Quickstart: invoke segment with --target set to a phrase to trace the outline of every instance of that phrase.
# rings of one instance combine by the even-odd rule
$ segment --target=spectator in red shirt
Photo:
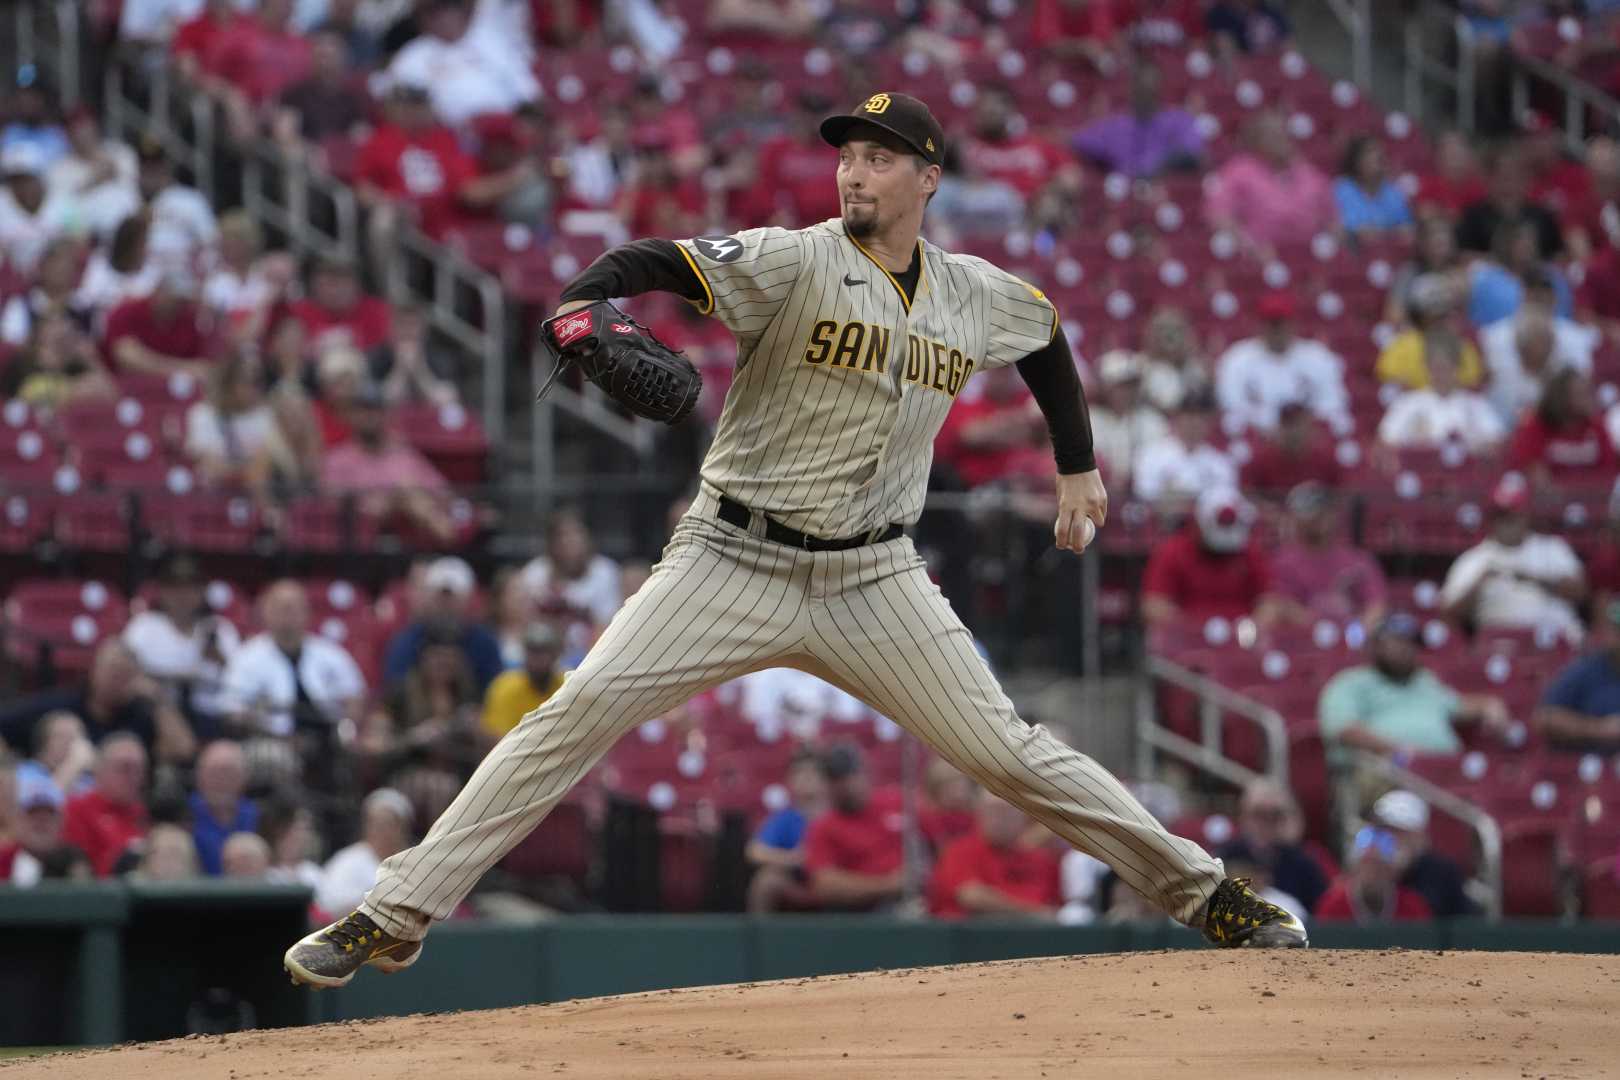
[[[318,397],[311,403],[322,446],[329,449],[350,440],[352,434],[349,415],[354,398],[366,380],[367,364],[364,355],[347,345],[339,345],[322,351],[315,368]]]
[[[974,825],[977,788],[972,780],[942,759],[933,759],[925,770],[923,781],[923,798],[917,814],[919,830],[935,854],[942,851],[948,844],[971,831]]]
[[[155,291],[147,298],[127,301],[112,311],[107,320],[105,342],[108,359],[116,372],[164,377],[183,372],[205,380],[214,366],[215,343],[210,314],[196,301],[197,283],[186,270],[172,268],[165,270]]]
[[[221,84],[219,90],[231,133],[240,139],[249,139],[257,132],[260,108],[276,99],[284,91],[304,78],[311,68],[311,41],[289,25],[294,0],[260,0],[256,14],[229,23],[213,40],[205,65]]]
[[[63,829],[63,839],[88,854],[97,877],[109,877],[119,859],[131,844],[146,836],[147,812],[143,797],[147,774],[147,755],[139,738],[130,733],[117,733],[103,740],[99,752],[93,789],[69,800],[66,807]]]
[[[904,857],[900,806],[892,791],[874,795],[859,749],[849,744],[837,744],[825,750],[820,763],[828,784],[831,806],[811,823],[805,838],[805,865],[813,898],[825,909],[868,910],[888,905],[899,898],[904,886]]]
[[[336,31],[322,30],[311,37],[310,67],[306,78],[290,84],[281,94],[271,119],[271,132],[282,147],[295,153],[302,152],[304,142],[318,144],[332,138],[356,138],[370,118],[371,102],[363,83],[351,75],[344,39]]]
[[[1310,408],[1298,400],[1282,404],[1278,412],[1278,425],[1273,435],[1258,442],[1249,461],[1241,469],[1242,489],[1280,498],[1299,484],[1312,482],[1332,487],[1340,485],[1344,471],[1336,456],[1336,444],[1331,433],[1316,422]]]
[[[998,87],[981,88],[975,112],[973,135],[962,141],[959,151],[966,166],[975,173],[1009,185],[1027,200],[1053,179],[1053,174],[1066,165],[1074,165],[1073,159],[1050,141],[1030,132],[1014,133],[1011,123],[1015,111],[1011,94]]]
[[[1538,407],[1526,414],[1511,441],[1507,462],[1509,468],[1525,472],[1537,488],[1554,482],[1611,481],[1617,463],[1614,449],[1596,411],[1595,394],[1587,377],[1575,368],[1563,367],[1546,378]]]
[[[1418,893],[1399,884],[1398,845],[1395,836],[1385,829],[1365,825],[1356,835],[1345,873],[1323,894],[1314,911],[1315,918],[1321,922],[1345,921],[1363,924],[1397,921],[1426,921],[1433,917],[1428,905]]]
[[[1579,200],[1567,210],[1564,220],[1566,245],[1574,261],[1587,262],[1596,251],[1620,247],[1620,143],[1606,136],[1596,136],[1588,142],[1585,165],[1588,177],[1587,189]]]
[[[819,123],[830,107],[824,99],[804,93],[799,99],[792,132],[770,140],[761,147],[758,159],[759,183],[762,189],[776,193],[776,209],[784,223],[794,227],[803,227],[840,215],[841,209],[836,186],[828,179],[836,164],[836,154],[819,136]]]
[[[934,869],[929,892],[930,912],[941,918],[960,918],[975,915],[1013,915],[1054,916],[1062,902],[1059,858],[1047,848],[1027,846],[1021,842],[1030,820],[1018,809],[985,790],[979,794],[975,829],[944,848]]]
[[[235,0],[207,0],[205,7],[196,17],[178,27],[170,42],[170,49],[182,74],[188,79],[197,80],[208,72],[206,65],[216,54],[216,49],[221,37],[240,24],[252,21],[250,16],[240,11]]]
[[[701,232],[705,214],[705,195],[702,184],[694,177],[678,175],[668,147],[660,141],[638,142],[635,168],[630,182],[620,191],[618,213],[620,218],[628,223],[631,234],[640,237],[681,237]]]
[[[480,148],[477,163],[478,176],[463,187],[459,197],[469,215],[534,225],[548,225],[555,194],[547,175],[548,156],[545,119],[537,105],[525,104],[513,115],[484,118],[477,126]]]
[[[311,41],[289,25],[294,0],[259,0],[256,16],[234,20],[219,32],[213,43],[210,70],[239,93],[244,103],[253,108],[273,99],[308,73],[311,66]]]
[[[1591,593],[1594,622],[1601,626],[1605,624],[1613,603],[1620,599],[1620,484],[1609,499],[1606,528],[1587,561],[1587,579]]]
[[[321,467],[320,486],[330,493],[355,495],[360,513],[386,525],[396,518],[416,527],[439,542],[448,544],[457,534],[444,497],[448,485],[442,474],[419,452],[390,431],[381,389],[368,381],[357,389],[346,416],[354,432],[349,440],[328,451]]]
[[[1455,220],[1467,206],[1486,198],[1486,187],[1473,149],[1466,136],[1452,129],[1437,136],[1433,170],[1421,177],[1418,190],[1413,202],[1414,211],[1419,218],[1435,216]]]
[[[1142,618],[1149,628],[1200,623],[1214,617],[1235,619],[1252,616],[1261,624],[1274,619],[1269,560],[1250,537],[1256,514],[1253,506],[1234,490],[1204,490],[1198,497],[1192,518],[1183,529],[1154,548],[1145,567],[1142,583]]]
[[[334,345],[346,344],[365,352],[388,341],[391,323],[391,310],[386,301],[363,293],[356,266],[345,258],[327,257],[315,263],[310,276],[309,298],[292,304],[289,312],[305,326],[312,347],[318,353]]]
[[[386,108],[386,117],[360,149],[355,166],[356,183],[361,200],[375,210],[397,201],[408,204],[424,230],[436,237],[453,220],[459,191],[477,172],[477,165],[461,148],[454,134],[436,120],[425,88],[401,82],[395,86]],[[374,244],[395,227],[390,213],[374,214],[372,225]]]
[[[1057,57],[1082,59],[1106,73],[1117,64],[1117,45],[1129,27],[1133,16],[1131,0],[1036,0],[1030,35],[1037,46]]]
[[[1292,540],[1279,546],[1272,560],[1273,586],[1284,616],[1307,626],[1321,618],[1343,623],[1357,620],[1365,627],[1376,626],[1384,611],[1386,588],[1385,577],[1375,558],[1349,541],[1332,488],[1309,481],[1293,489],[1288,495],[1287,508],[1294,535]]]

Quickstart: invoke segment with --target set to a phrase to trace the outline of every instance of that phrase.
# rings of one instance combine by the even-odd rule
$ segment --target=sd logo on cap
[[[935,165],[942,165],[945,141],[943,129],[926,105],[915,97],[900,92],[880,92],[870,96],[851,113],[826,118],[820,126],[820,135],[829,145],[840,146],[860,124],[878,128],[899,140],[906,150]]]

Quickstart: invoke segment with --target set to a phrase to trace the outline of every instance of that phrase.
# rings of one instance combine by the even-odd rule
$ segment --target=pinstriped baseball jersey
[[[1057,330],[1056,310],[1040,291],[978,257],[947,252],[919,240],[921,268],[913,298],[845,229],[841,220],[833,219],[802,230],[767,228],[677,242],[707,290],[700,307],[730,327],[739,341],[738,369],[701,471],[704,479],[740,502],[800,531],[823,537],[855,536],[894,522],[912,524],[922,511],[934,440],[956,396],[973,372],[1014,362],[1049,344]]]

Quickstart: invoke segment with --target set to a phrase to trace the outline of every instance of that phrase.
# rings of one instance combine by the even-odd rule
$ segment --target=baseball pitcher
[[[607,301],[653,290],[673,291],[724,323],[738,340],[737,370],[701,473],[701,489],[646,583],[624,605],[563,688],[501,740],[419,845],[386,859],[361,907],[289,948],[284,963],[296,982],[342,986],[365,964],[395,972],[415,962],[432,921],[448,916],[481,876],[530,831],[622,735],[707,688],[766,666],[796,666],[848,691],[924,740],[953,765],[1081,849],[1109,863],[1127,884],[1219,945],[1303,946],[1307,936],[1296,918],[1260,898],[1193,842],[1168,834],[1112,775],[1038,726],[1022,722],[904,532],[922,511],[933,442],[957,394],[974,372],[1015,364],[1048,422],[1057,466],[1056,546],[1079,553],[1105,518],[1108,498],[1093,459],[1090,419],[1055,307],[1038,289],[978,258],[944,251],[919,238],[926,203],[940,181],[944,131],[924,103],[901,93],[881,93],[822,124],[820,133],[840,152],[836,175],[842,217],[799,230],[765,228],[680,241],[641,239],[604,254],[563,290],[564,304],[541,332],[559,354],[639,413],[671,420],[685,414],[695,395],[695,372]]]

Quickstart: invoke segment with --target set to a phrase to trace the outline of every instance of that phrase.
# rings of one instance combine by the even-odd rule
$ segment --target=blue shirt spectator
[[[1620,648],[1611,647],[1576,659],[1559,673],[1548,687],[1535,714],[1536,725],[1546,739],[1557,748],[1608,754],[1620,749]],[[1611,605],[1607,614],[1611,622],[1620,622],[1620,602]]]
[[[1404,191],[1389,178],[1384,152],[1378,141],[1370,136],[1357,136],[1347,145],[1333,189],[1343,229],[1352,234],[1382,231],[1412,226],[1413,220]]]
[[[1404,191],[1393,181],[1385,181],[1377,191],[1370,194],[1356,182],[1346,177],[1339,177],[1334,184],[1334,193],[1339,209],[1342,224],[1346,231],[1383,230],[1410,226],[1413,221]]]
[[[480,695],[489,685],[505,668],[498,640],[491,631],[479,624],[469,624],[460,628],[456,641],[477,681]],[[414,623],[405,627],[390,641],[385,654],[384,673],[385,682],[392,684],[404,678],[415,664],[428,635],[428,626],[422,623]]]
[[[255,831],[258,821],[258,806],[244,796],[247,780],[246,756],[240,744],[227,740],[218,740],[208,745],[199,755],[196,770],[196,791],[189,796],[188,804],[193,820],[192,830],[200,866],[207,875],[216,876],[222,874],[222,853],[226,839],[234,832]]]
[[[499,640],[492,631],[472,620],[470,610],[477,583],[473,570],[463,559],[447,555],[434,560],[422,571],[418,593],[413,602],[415,618],[388,643],[384,658],[384,682],[390,685],[397,684],[411,670],[430,635],[453,637],[476,681],[478,693],[482,695],[505,667]]]
[[[1519,276],[1497,263],[1481,261],[1471,269],[1468,305],[1468,317],[1473,326],[1480,328],[1515,314],[1524,300],[1524,286]],[[1555,299],[1555,313],[1562,318],[1573,318],[1573,295],[1567,280],[1561,273],[1551,268],[1542,269]]]
[[[763,822],[755,836],[756,841],[766,846],[783,851],[794,851],[801,845],[809,823],[808,818],[796,807],[788,806],[773,813]]]

